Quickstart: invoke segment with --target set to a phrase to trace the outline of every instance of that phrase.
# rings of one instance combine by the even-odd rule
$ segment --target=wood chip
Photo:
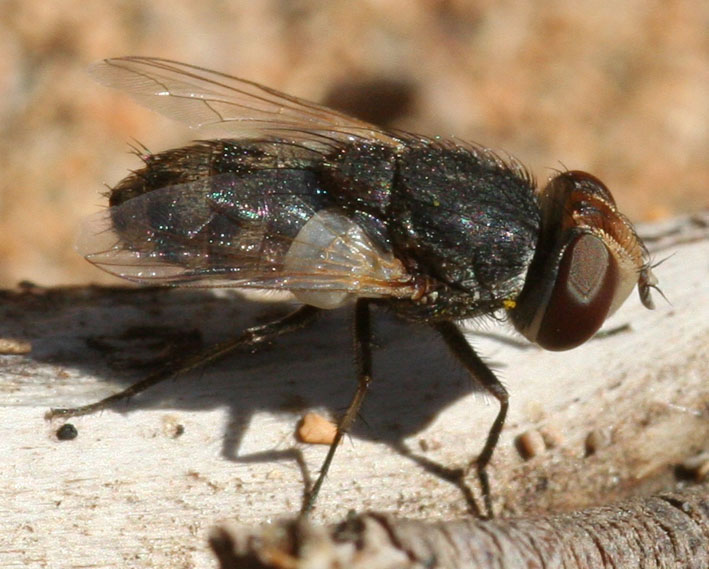
[[[0,338],[0,355],[18,355],[30,353],[32,350],[32,344],[29,342],[13,338]]]

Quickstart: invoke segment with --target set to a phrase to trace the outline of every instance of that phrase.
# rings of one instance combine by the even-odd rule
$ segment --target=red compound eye
[[[535,340],[541,347],[550,350],[565,350],[578,346],[590,338],[603,324],[614,298],[618,281],[618,267],[614,258],[600,239],[590,234],[584,234],[575,237],[565,250],[561,259],[551,293],[545,307],[540,307],[542,314]]]

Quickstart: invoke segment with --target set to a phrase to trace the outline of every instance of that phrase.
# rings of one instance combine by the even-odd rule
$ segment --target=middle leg
[[[354,395],[346,411],[339,421],[337,431],[333,441],[330,446],[327,454],[314,485],[306,494],[301,511],[301,515],[305,515],[312,510],[318,495],[331,464],[338,446],[345,435],[349,430],[358,414],[372,379],[371,329],[370,308],[370,301],[366,299],[358,299],[355,306],[354,331],[354,348],[358,385]]]

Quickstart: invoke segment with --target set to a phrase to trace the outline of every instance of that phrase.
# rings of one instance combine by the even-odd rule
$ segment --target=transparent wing
[[[163,59],[143,57],[124,57],[105,60],[92,66],[90,72],[96,80],[105,85],[125,91],[143,105],[164,115],[215,136],[236,138],[263,137],[281,137],[312,142],[334,140],[340,142],[361,139],[375,140],[388,145],[399,145],[399,139],[375,126],[320,105],[296,98],[253,82],[195,66]]]
[[[381,251],[354,222],[338,212],[316,212],[303,196],[287,192],[239,191],[237,197],[231,192],[233,181],[231,176],[211,177],[208,190],[203,182],[176,185],[148,192],[86,219],[76,247],[89,261],[110,273],[140,283],[194,286],[270,288],[297,291],[339,292],[369,297],[388,296],[404,297],[412,294],[411,280],[401,264],[391,253]]]

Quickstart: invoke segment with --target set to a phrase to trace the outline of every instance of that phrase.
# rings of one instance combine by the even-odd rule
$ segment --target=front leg
[[[509,396],[507,391],[487,365],[481,359],[467,341],[462,333],[454,323],[446,321],[432,323],[432,327],[440,333],[451,351],[465,367],[477,382],[500,403],[500,409],[490,429],[485,443],[478,457],[470,462],[466,472],[475,464],[488,517],[494,517],[493,512],[489,481],[486,468],[490,461],[500,436],[505,420],[508,409]]]
[[[50,420],[60,416],[65,418],[90,414],[105,409],[118,402],[126,400],[146,390],[155,385],[181,374],[186,373],[206,364],[217,360],[240,348],[256,345],[273,340],[282,335],[302,328],[311,323],[319,313],[320,309],[308,305],[304,305],[292,313],[278,320],[249,328],[236,338],[225,341],[203,351],[177,361],[121,391],[96,402],[73,408],[57,408],[49,410],[46,414],[46,419]]]

